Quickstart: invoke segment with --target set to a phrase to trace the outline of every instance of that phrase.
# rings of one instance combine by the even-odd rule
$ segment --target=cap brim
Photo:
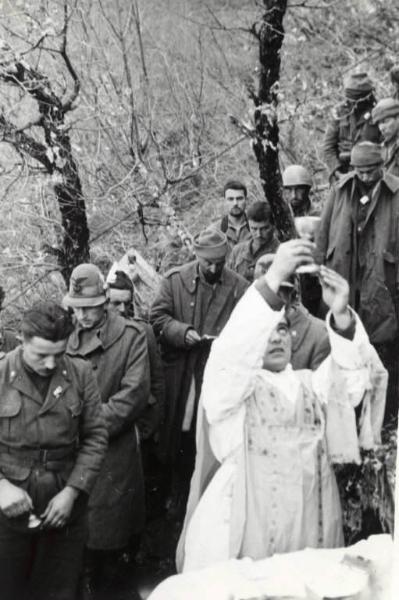
[[[76,308],[95,307],[106,303],[107,299],[105,295],[103,296],[99,296],[91,298],[83,298],[85,297],[80,298],[72,297],[68,294],[64,297],[63,302],[67,307]]]
[[[371,163],[363,164],[354,164],[351,160],[350,165],[351,166],[356,168],[357,167],[363,168],[361,167],[377,167],[383,165],[384,161],[382,160],[380,161]]]

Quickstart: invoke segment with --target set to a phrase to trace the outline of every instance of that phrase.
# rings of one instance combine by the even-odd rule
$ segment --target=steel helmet
[[[312,185],[312,179],[310,174],[306,168],[301,165],[289,165],[284,171],[282,175],[283,185],[285,187],[297,186],[304,185],[311,187]]]

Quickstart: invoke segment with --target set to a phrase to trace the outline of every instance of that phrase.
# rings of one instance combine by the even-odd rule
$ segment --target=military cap
[[[344,80],[344,90],[349,93],[353,92],[360,95],[368,95],[374,88],[373,82],[367,73],[364,72],[360,73],[352,73],[347,76]]]
[[[382,155],[381,146],[372,142],[368,141],[363,141],[353,146],[351,153],[351,165],[354,167],[360,167],[377,165],[383,163],[383,159]]]
[[[103,275],[97,266],[89,263],[84,263],[75,267],[71,275],[69,290],[63,301],[66,306],[73,308],[94,307],[102,305],[106,302],[106,298]]]
[[[372,111],[372,116],[373,122],[377,124],[387,118],[391,117],[395,117],[399,115],[399,100],[389,97],[380,100],[376,105]]]
[[[211,260],[220,259],[225,257],[228,249],[227,237],[224,233],[214,228],[209,228],[194,237],[194,243],[193,245],[196,256],[202,258]]]

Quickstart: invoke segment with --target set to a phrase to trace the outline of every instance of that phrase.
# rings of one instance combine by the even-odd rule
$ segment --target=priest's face
[[[275,328],[270,335],[263,359],[263,368],[273,372],[278,372],[284,370],[291,358],[291,337],[289,327],[286,320],[282,320]]]

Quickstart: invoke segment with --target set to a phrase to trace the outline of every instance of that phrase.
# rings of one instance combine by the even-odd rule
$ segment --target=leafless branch
[[[78,95],[80,90],[80,80],[72,64],[67,51],[67,37],[69,20],[68,13],[68,7],[67,0],[64,0],[64,25],[62,31],[62,42],[61,46],[60,53],[63,59],[67,69],[72,79],[73,83],[73,89],[71,93],[67,99],[63,100],[62,104],[64,112],[71,110],[72,106]]]

